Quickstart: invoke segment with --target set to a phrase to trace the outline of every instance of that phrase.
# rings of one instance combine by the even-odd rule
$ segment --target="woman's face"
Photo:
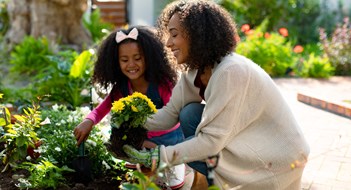
[[[143,55],[142,55],[138,45],[136,42],[128,42],[120,45],[118,50],[119,56],[119,62],[120,68],[123,74],[124,74],[131,80],[144,79],[145,67],[145,63]]]
[[[182,26],[181,28],[179,15],[176,12],[171,18],[168,24],[168,27],[169,37],[167,41],[166,46],[170,48],[177,60],[178,64],[182,64],[186,62],[189,55],[189,42],[185,35],[183,27]]]

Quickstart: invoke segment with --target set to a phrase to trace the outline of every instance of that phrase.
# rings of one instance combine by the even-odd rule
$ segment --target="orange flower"
[[[247,35],[251,35],[255,32],[253,30],[249,30],[244,33]]]
[[[285,28],[281,28],[280,27],[279,32],[282,36],[287,37],[288,35],[288,30]]]
[[[303,52],[304,48],[300,45],[296,45],[293,49],[293,52],[298,53],[299,53]]]
[[[270,38],[271,36],[267,31],[264,36],[266,38]]]
[[[246,32],[250,30],[250,28],[249,24],[245,24],[241,26],[241,31],[245,33]]]

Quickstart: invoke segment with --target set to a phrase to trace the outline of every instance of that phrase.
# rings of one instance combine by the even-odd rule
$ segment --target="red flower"
[[[265,37],[266,39],[271,37],[271,36],[267,31],[264,35],[264,39]]]
[[[287,37],[288,35],[288,30],[285,28],[281,28],[280,27],[279,32],[282,36]]]
[[[304,48],[300,45],[296,45],[293,49],[293,52],[298,53],[299,53],[303,52]]]
[[[249,24],[245,24],[241,26],[241,31],[245,33],[246,32],[250,30],[250,28]]]

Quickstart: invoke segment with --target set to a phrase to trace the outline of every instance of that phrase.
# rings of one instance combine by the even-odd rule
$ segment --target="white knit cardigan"
[[[309,147],[299,126],[286,102],[274,82],[266,72],[250,60],[237,54],[233,53],[223,58],[221,62],[214,67],[204,94],[206,102],[201,121],[197,128],[195,138],[173,146],[161,146],[161,161],[170,164],[185,163],[198,160],[204,160],[209,156],[219,154],[219,162],[215,172],[215,184],[222,189],[238,188],[242,189],[265,190],[300,189],[300,183],[303,169],[309,153]],[[183,74],[180,80],[173,90],[171,98],[168,104],[147,121],[146,129],[153,130],[169,129],[177,123],[179,113],[184,106],[192,102],[201,102],[203,98],[199,97],[199,88],[193,86],[197,71],[190,71]]]

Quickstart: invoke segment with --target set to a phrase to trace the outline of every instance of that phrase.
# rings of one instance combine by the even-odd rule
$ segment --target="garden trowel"
[[[76,172],[74,177],[76,182],[85,184],[85,185],[89,183],[93,178],[92,177],[92,170],[91,172],[92,163],[85,154],[85,143],[84,141],[79,145],[78,152],[79,154],[76,160],[73,160],[72,164],[73,168]]]

